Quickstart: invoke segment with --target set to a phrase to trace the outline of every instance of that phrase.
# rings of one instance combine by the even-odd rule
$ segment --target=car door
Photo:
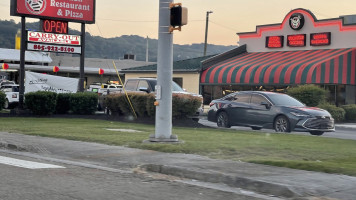
[[[237,95],[233,96],[232,97],[230,101],[226,106],[226,110],[228,111],[228,116],[230,120],[231,125],[245,125],[247,122],[246,118],[247,116],[247,112],[250,107],[250,99],[251,95],[248,93],[238,93]]]
[[[264,127],[273,122],[273,114],[271,108],[272,105],[268,99],[261,94],[260,94],[255,93],[251,95],[250,111],[249,109],[248,114],[247,120],[248,119],[250,124],[253,125],[260,126],[264,126]]]

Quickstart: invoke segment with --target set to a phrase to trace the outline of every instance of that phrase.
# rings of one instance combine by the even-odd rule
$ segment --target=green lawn
[[[142,143],[142,141],[148,139],[149,134],[153,134],[155,130],[154,126],[131,123],[123,123],[114,121],[79,119],[47,118],[1,118],[0,131],[5,132],[23,133],[23,134],[53,137],[101,143],[161,151],[163,152],[197,154],[211,157],[212,158],[235,160],[301,169],[356,176],[356,141],[320,137],[285,134],[275,134],[256,132],[202,128],[183,128],[181,127],[173,128],[173,134],[178,135],[179,139],[185,142],[182,144],[152,144]],[[138,133],[111,131],[106,129],[131,129],[142,131]]]

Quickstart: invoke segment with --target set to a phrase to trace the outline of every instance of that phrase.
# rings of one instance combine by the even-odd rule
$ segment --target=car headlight
[[[294,112],[289,112],[293,115],[299,117],[311,117],[309,116],[311,115],[302,113]]]

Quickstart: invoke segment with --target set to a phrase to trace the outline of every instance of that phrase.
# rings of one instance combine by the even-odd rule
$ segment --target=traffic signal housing
[[[188,9],[184,7],[181,6],[181,3],[172,3],[170,6],[170,32],[174,32],[172,31],[177,30],[181,31],[181,26],[186,25],[188,21]]]

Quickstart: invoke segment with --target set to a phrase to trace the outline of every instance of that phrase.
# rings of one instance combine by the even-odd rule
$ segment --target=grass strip
[[[179,139],[185,142],[182,144],[152,144],[142,143],[142,141],[148,139],[149,135],[154,133],[155,129],[154,125],[147,125],[132,123],[125,123],[113,121],[82,119],[46,118],[1,118],[0,131],[42,136],[101,143],[115,145],[173,153],[178,153],[197,154],[218,159],[225,159],[248,162],[306,170],[349,175],[356,176],[356,141],[322,137],[298,135],[242,131],[207,128],[192,128],[174,127],[172,133],[178,135]],[[141,132],[131,132],[111,131],[106,129],[133,129]]]

